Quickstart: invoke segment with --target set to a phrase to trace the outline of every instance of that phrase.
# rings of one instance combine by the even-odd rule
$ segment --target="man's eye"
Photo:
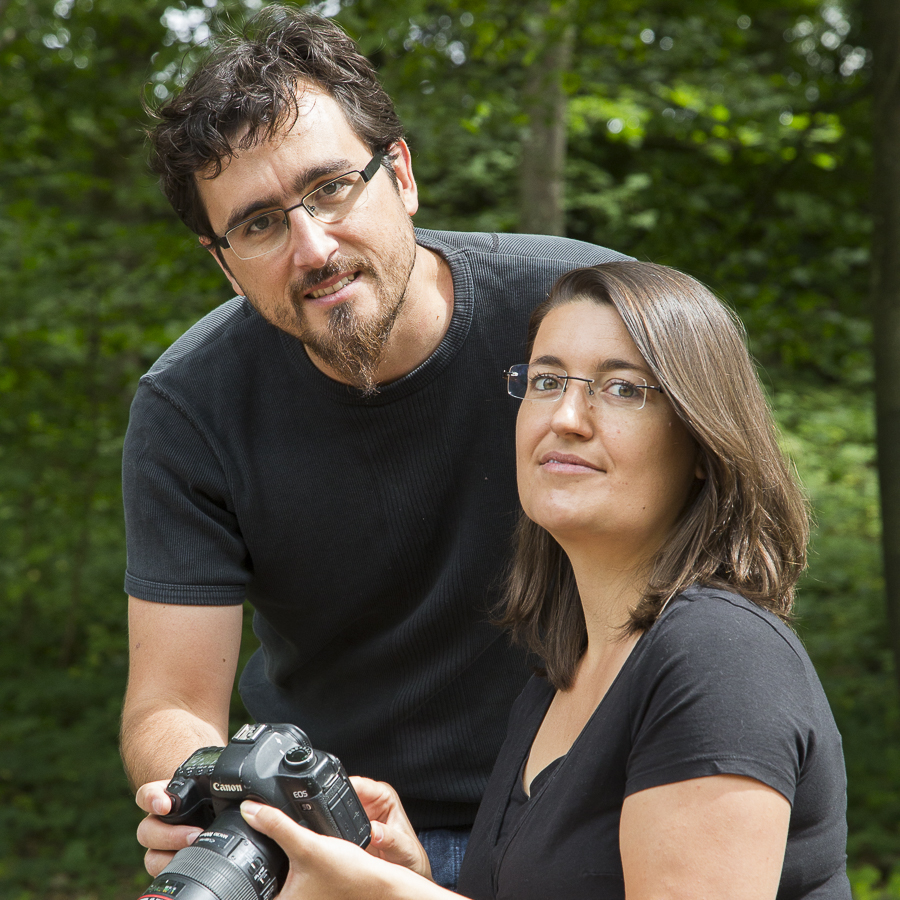
[[[266,232],[279,223],[279,217],[276,213],[260,215],[247,223],[244,228],[244,234],[251,237],[256,237]]]
[[[345,179],[339,179],[328,183],[320,188],[314,195],[324,199],[336,199],[346,192],[350,185]]]

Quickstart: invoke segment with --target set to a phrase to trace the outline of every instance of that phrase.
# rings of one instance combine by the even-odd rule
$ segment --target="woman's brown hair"
[[[788,622],[797,580],[805,567],[809,525],[808,505],[791,466],[779,448],[775,424],[747,348],[745,332],[737,317],[703,285],[679,271],[649,263],[622,261],[573,270],[557,280],[548,297],[533,313],[528,328],[529,357],[541,322],[551,310],[568,303],[585,300],[611,305],[618,311],[629,334],[676,412],[698,444],[700,464],[705,474],[668,539],[651,562],[644,596],[632,613],[628,633],[643,632],[653,624],[669,600],[692,583],[734,590]],[[543,658],[549,680],[558,689],[569,687],[588,638],[574,575],[565,553],[549,533],[523,515],[517,531],[517,543],[500,622],[512,631],[514,638]]]

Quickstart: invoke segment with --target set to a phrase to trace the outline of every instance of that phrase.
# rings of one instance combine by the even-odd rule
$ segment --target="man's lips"
[[[318,299],[335,293],[355,281],[359,274],[358,272],[353,272],[348,274],[337,276],[322,283],[316,288],[305,293],[304,297],[308,299]]]
[[[593,464],[574,454],[551,451],[544,453],[540,460],[541,467],[548,467],[555,471],[582,471],[586,469],[593,471],[604,471],[598,466]]]

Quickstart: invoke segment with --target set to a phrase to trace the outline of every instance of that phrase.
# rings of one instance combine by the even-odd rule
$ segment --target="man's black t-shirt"
[[[394,783],[417,827],[470,824],[504,733],[509,708],[529,675],[522,655],[488,623],[488,611],[496,601],[518,508],[515,480],[514,421],[519,404],[506,394],[501,372],[523,358],[526,320],[559,275],[572,268],[622,258],[608,249],[559,238],[417,231],[417,241],[446,258],[453,276],[454,310],[447,333],[436,351],[415,370],[370,397],[326,377],[310,362],[301,343],[269,324],[241,297],[222,305],[175,343],[140,382],[126,439],[123,472],[128,548],[127,592],[139,599],[163,603],[209,605],[253,603],[260,647],[241,676],[241,694],[251,715],[260,721],[296,723],[316,745],[339,756],[349,771]]]
[[[459,880],[459,893],[475,900],[545,900],[559,896],[571,900],[624,900],[623,872],[619,850],[619,822],[623,802],[629,795],[653,787],[699,777],[727,774],[751,777],[781,792],[793,805],[778,899],[851,900],[846,870],[846,782],[840,737],[816,673],[798,637],[776,617],[734,593],[695,587],[676,598],[658,621],[639,640],[610,689],[567,754],[535,777],[529,799],[521,788],[522,768],[554,693],[546,679],[533,678],[514,707],[508,733],[484,797],[469,843]]]

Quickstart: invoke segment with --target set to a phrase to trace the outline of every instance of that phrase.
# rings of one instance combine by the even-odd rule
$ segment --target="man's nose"
[[[295,265],[299,268],[313,269],[323,267],[339,249],[339,242],[332,233],[330,224],[314,219],[302,206],[289,212],[290,222],[289,242]]]

